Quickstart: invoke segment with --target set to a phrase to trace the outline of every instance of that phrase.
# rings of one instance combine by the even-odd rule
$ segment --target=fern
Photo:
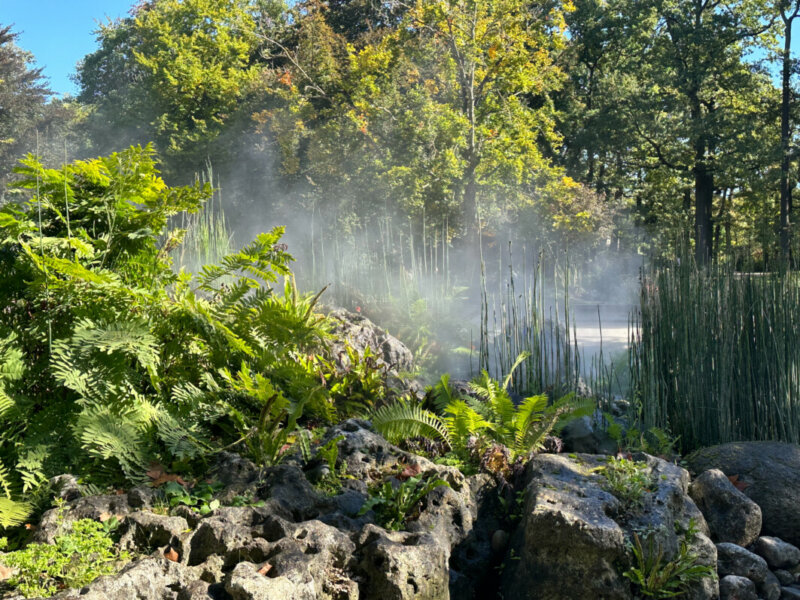
[[[424,437],[432,439],[438,439],[450,446],[450,435],[448,429],[439,417],[417,405],[398,400],[393,403],[379,408],[373,412],[371,419],[374,427],[390,442],[396,443],[403,439],[415,437]]]

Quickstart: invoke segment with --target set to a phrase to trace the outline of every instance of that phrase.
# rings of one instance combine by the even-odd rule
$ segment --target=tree
[[[16,44],[17,34],[13,33],[10,27],[0,26],[0,200],[4,196],[8,174],[18,158],[27,151],[34,150],[36,145],[36,130],[42,119],[50,92],[42,78],[41,71],[30,66],[33,59],[32,55],[20,49]]]
[[[247,0],[152,0],[139,5],[130,17],[99,29],[100,50],[86,57],[79,69],[80,99],[93,105],[98,126],[127,133],[126,139],[115,139],[114,145],[155,140],[172,173],[187,171],[186,178],[201,168],[208,157],[215,154],[215,143],[241,113],[240,109],[256,86],[262,69],[257,31],[258,21],[276,10],[270,3]]]

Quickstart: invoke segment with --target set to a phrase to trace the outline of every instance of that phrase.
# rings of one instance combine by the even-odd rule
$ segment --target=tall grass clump
[[[478,357],[480,368],[496,375],[513,372],[510,389],[519,394],[547,392],[556,396],[578,391],[581,372],[581,357],[571,320],[569,285],[569,267],[561,270],[545,261],[541,253],[535,260],[523,254],[519,274],[515,269],[510,243],[506,267],[508,275],[499,293],[488,293],[484,274],[481,308],[481,320]],[[512,368],[520,354],[526,357],[516,370]],[[505,268],[500,263],[498,272]]]
[[[666,266],[643,271],[640,314],[635,317],[631,348],[631,370],[635,396],[641,404],[641,415],[645,425],[659,427],[680,436],[684,452],[699,447],[740,440],[778,440],[800,443],[800,345],[796,340],[800,324],[800,288],[797,277],[790,274],[737,273],[731,266],[718,264],[700,268],[690,259]]]

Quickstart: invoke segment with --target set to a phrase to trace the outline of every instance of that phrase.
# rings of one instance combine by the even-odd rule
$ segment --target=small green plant
[[[408,519],[412,518],[415,510],[422,499],[436,487],[449,485],[445,480],[431,476],[427,477],[411,477],[395,486],[392,481],[388,480],[374,490],[359,512],[361,516],[370,510],[374,510],[382,526],[390,530],[398,530],[402,528]]]
[[[645,493],[651,491],[653,484],[653,480],[646,463],[638,462],[624,458],[611,458],[606,465],[598,468],[605,478],[605,488],[622,502],[626,509],[633,510],[640,508],[643,502]]]
[[[171,508],[180,505],[185,505],[197,511],[202,515],[207,515],[220,507],[220,500],[213,498],[214,494],[220,490],[222,486],[209,484],[201,484],[189,489],[174,481],[170,481],[165,486],[163,492]]]
[[[517,491],[512,500],[502,495],[498,497],[503,512],[503,516],[513,523],[519,520],[523,516],[525,501],[525,491]]]
[[[314,485],[317,489],[326,495],[335,495],[341,490],[342,482],[342,478],[346,476],[346,464],[337,467],[338,458],[339,454],[338,443],[346,438],[341,435],[332,439],[317,449],[317,456],[326,462],[328,469],[328,473],[319,481]]]
[[[11,586],[15,586],[21,594],[27,597],[49,597],[62,588],[81,588],[100,576],[113,574],[120,564],[130,559],[128,553],[116,550],[108,528],[101,523],[88,519],[82,519],[72,523],[66,531],[56,537],[53,544],[33,543],[22,549],[3,555],[0,560],[7,567],[19,570],[7,581]]]
[[[659,599],[673,598],[683,595],[690,585],[708,577],[716,577],[715,567],[698,564],[698,556],[690,550],[690,545],[697,532],[693,519],[680,543],[678,554],[674,559],[666,561],[663,548],[655,543],[653,535],[646,536],[644,546],[638,534],[634,533],[633,543],[628,546],[633,558],[633,566],[622,575],[630,580],[644,596]]]
[[[664,430],[657,427],[652,427],[644,431],[637,427],[630,427],[625,430],[610,413],[604,412],[603,416],[607,424],[606,431],[610,438],[616,442],[620,451],[631,452],[645,452],[656,456],[672,458],[678,454],[677,449],[681,436],[674,437]]]

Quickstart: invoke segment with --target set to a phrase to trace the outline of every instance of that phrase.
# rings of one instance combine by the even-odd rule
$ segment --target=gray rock
[[[346,367],[349,362],[343,344],[337,340],[346,340],[354,350],[362,355],[366,347],[391,370],[399,372],[412,371],[414,361],[413,354],[405,344],[376,325],[364,316],[341,309],[330,311],[328,316],[334,323],[333,331],[334,335],[333,354],[338,357],[337,361],[342,367]]]
[[[402,532],[388,532],[372,525],[367,525],[359,538],[362,559],[357,567],[366,579],[362,589],[362,600],[443,600],[449,598],[449,582],[448,553],[431,535]]]
[[[770,571],[768,571],[764,582],[756,586],[760,597],[764,600],[779,600],[781,593],[781,584],[777,577]]]
[[[764,536],[757,539],[753,547],[754,552],[765,559],[770,568],[775,569],[791,569],[800,564],[800,549],[776,537]]]
[[[588,598],[622,600],[632,598],[629,582],[621,574],[619,566],[628,564],[627,540],[632,538],[633,531],[653,530],[654,541],[668,560],[677,554],[680,540],[675,533],[676,525],[686,528],[690,517],[685,508],[694,505],[686,494],[689,478],[684,470],[665,461],[644,455],[636,457],[647,464],[657,485],[655,491],[646,498],[645,505],[640,514],[634,514],[604,488],[604,477],[596,472],[605,463],[606,457],[579,454],[573,459],[563,455],[538,455],[528,465],[525,508],[522,523],[512,538],[511,551],[519,560],[506,559],[502,587],[504,597],[519,600],[561,600],[567,598]],[[701,533],[692,541],[691,550],[700,556],[704,564],[715,564],[716,552],[712,543]],[[689,589],[689,598],[715,598],[718,590],[715,580],[708,578]],[[700,515],[699,527],[705,526]]]
[[[128,491],[127,498],[128,503],[131,508],[150,508],[152,505],[156,494],[153,488],[146,486],[136,486]]]
[[[83,497],[68,503],[65,508],[54,508],[44,513],[34,537],[34,541],[45,543],[53,543],[55,537],[61,533],[72,522],[82,519],[90,519],[104,521],[115,516],[121,521],[131,510],[125,495],[101,495],[95,496]]]
[[[710,528],[712,539],[719,542],[728,542],[747,547],[756,540],[761,530],[762,520],[761,510],[758,505],[733,486],[725,474],[721,470],[713,469],[704,472],[693,481],[689,489],[689,494],[703,514]]]
[[[780,569],[775,569],[773,572],[774,574],[780,582],[782,586],[787,586],[795,582],[796,578],[794,574],[788,571]]]
[[[215,516],[203,520],[191,538],[189,547],[188,562],[190,566],[200,565],[211,555],[227,556],[237,550],[245,547],[252,539],[250,530],[241,524],[219,516]]]
[[[189,526],[185,519],[180,517],[159,515],[146,511],[138,511],[128,515],[122,525],[120,543],[124,547],[147,553],[170,544],[177,551],[181,554],[183,545],[180,539],[188,530]]]
[[[718,574],[722,577],[729,575],[736,575],[742,577],[746,577],[756,583],[762,583],[765,581],[768,571],[767,563],[763,558],[741,547],[731,543],[719,543],[717,546],[718,560],[717,558]]]
[[[73,475],[69,474],[63,474],[52,478],[49,481],[53,491],[60,499],[70,502],[79,499],[83,495],[80,489],[77,478]]]
[[[721,579],[719,584],[720,592],[720,600],[758,600],[755,585],[752,581],[744,577],[732,575],[727,575]]]
[[[800,546],[800,513],[797,509],[797,499],[800,495],[800,446],[781,442],[736,442],[698,450],[686,458],[692,470],[697,473],[716,468],[729,476],[737,475],[746,486],[742,491],[762,509],[762,534],[770,536],[776,536],[796,546]]]
[[[176,600],[213,600],[214,597],[210,591],[210,584],[204,581],[197,580],[190,583],[179,592]]]
[[[781,593],[781,600],[800,600],[800,588],[795,586],[787,586],[782,588]]]
[[[174,589],[184,587],[193,579],[191,572],[183,565],[161,558],[150,557],[131,563],[115,575],[101,577],[80,590],[69,590],[58,594],[53,598],[60,600],[79,598],[83,600],[157,600],[175,597]]]
[[[233,600],[266,600],[270,599],[293,600],[316,600],[316,590],[312,582],[308,582],[304,585],[299,585],[285,577],[271,577],[267,575],[262,575],[257,571],[263,566],[244,561],[237,564],[228,576],[225,585],[225,590]]]
[[[576,453],[607,454],[615,454],[618,450],[618,443],[612,439],[598,423],[602,415],[597,415],[593,417],[585,416],[568,422],[559,435],[563,444],[562,451]]]

